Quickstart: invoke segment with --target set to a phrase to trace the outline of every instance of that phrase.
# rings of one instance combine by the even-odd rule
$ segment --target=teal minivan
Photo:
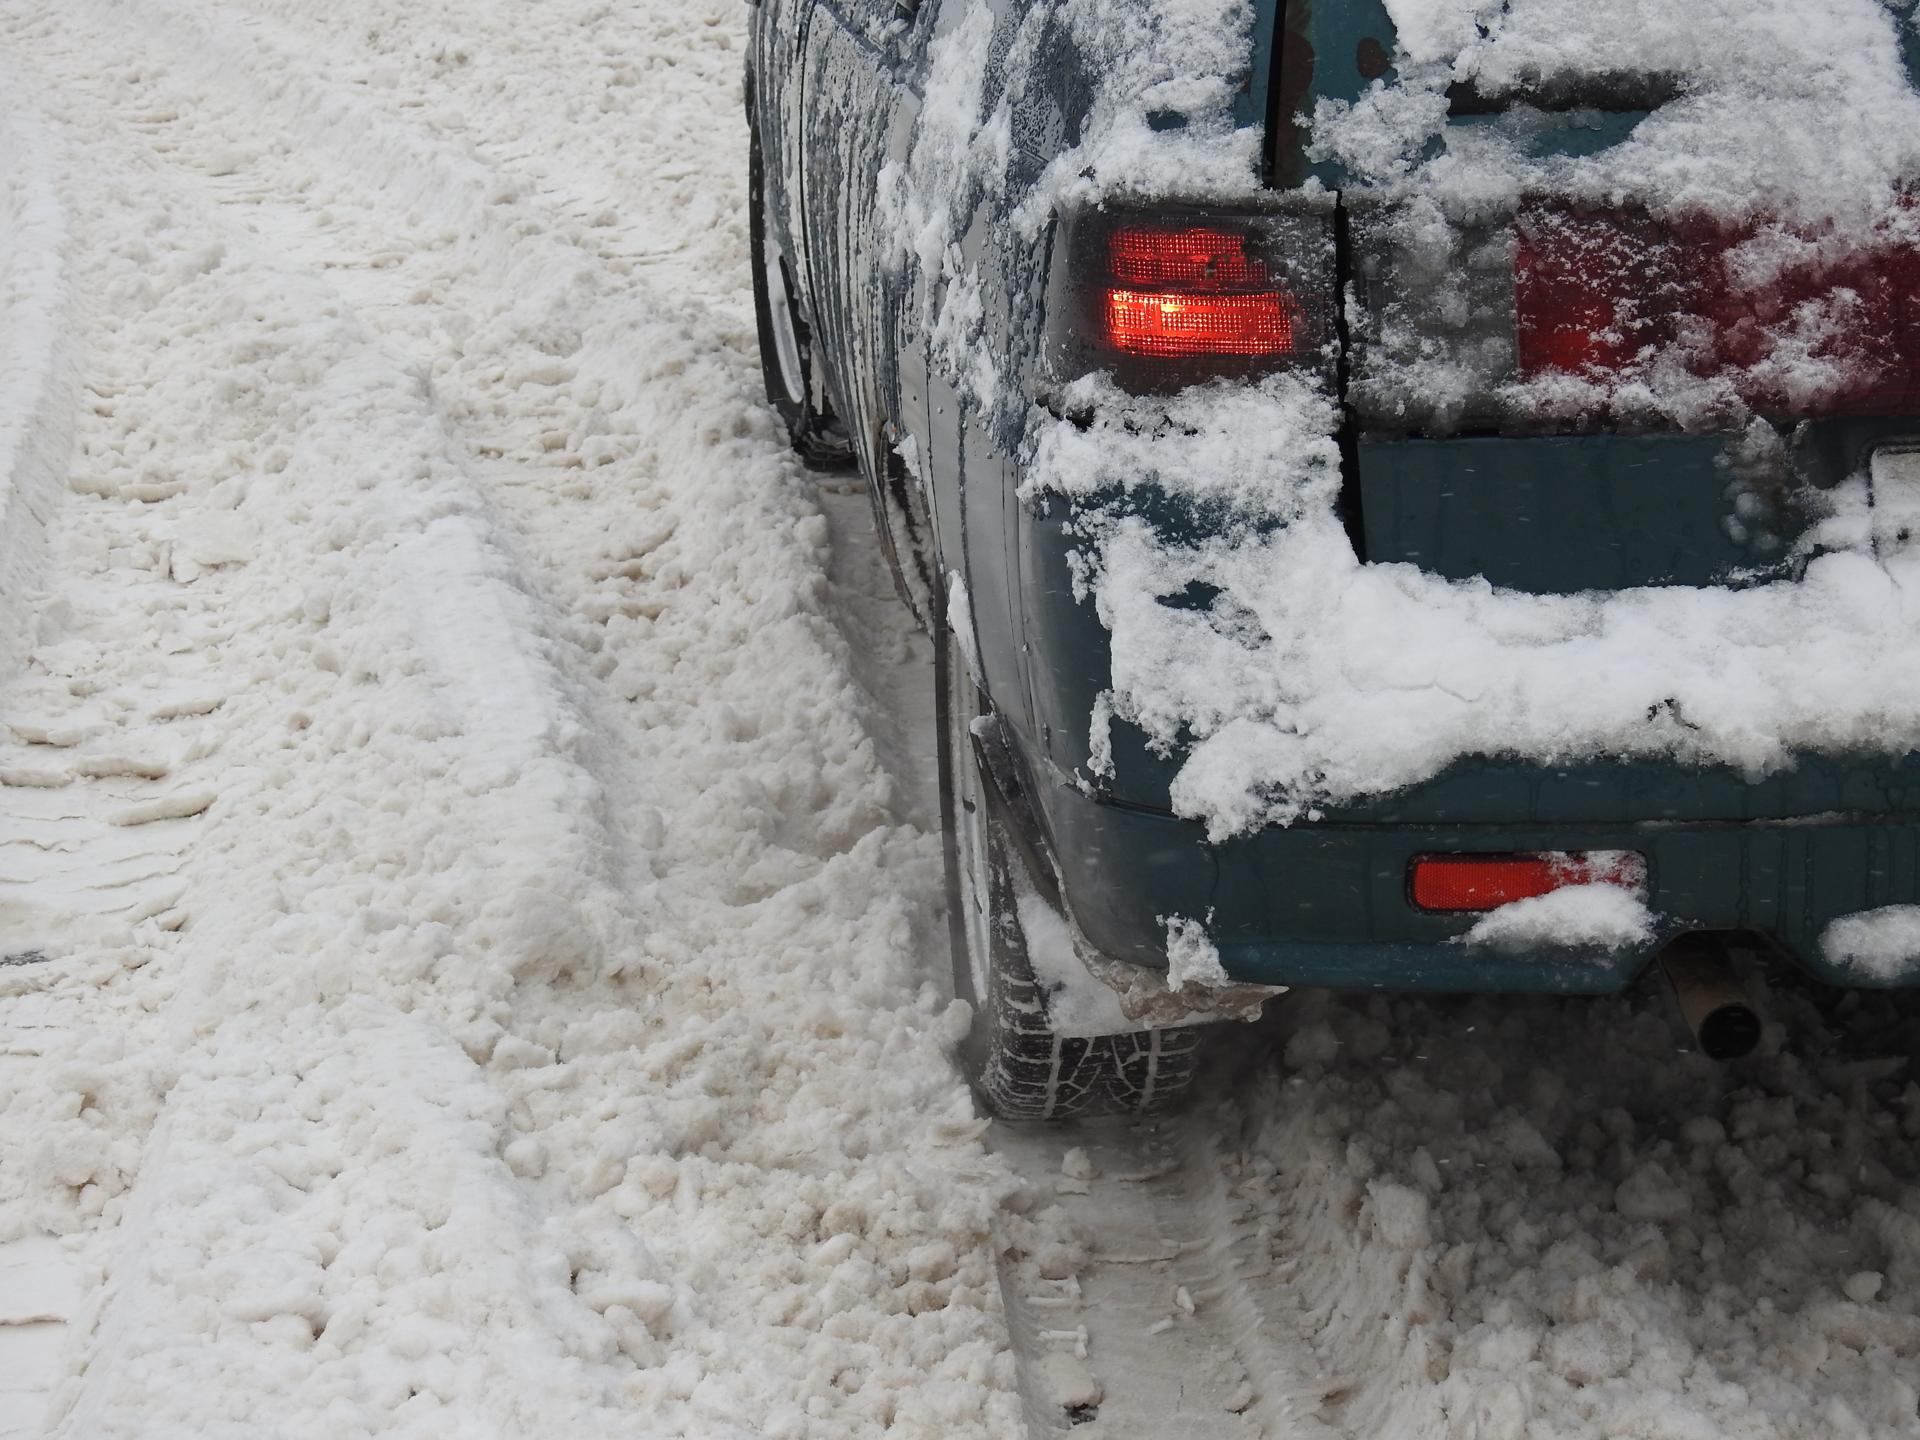
[[[862,468],[902,597],[934,636],[955,987],[974,1015],[961,1057],[990,1108],[1015,1119],[1164,1105],[1189,1079],[1208,1019],[1251,1012],[1272,987],[1609,994],[1663,964],[1703,1049],[1737,1056],[1758,1031],[1729,955],[1769,952],[1841,987],[1920,984],[1920,717],[1891,700],[1826,743],[1804,722],[1760,765],[1719,744],[1738,720],[1705,721],[1659,691],[1634,730],[1512,742],[1488,713],[1488,741],[1389,782],[1249,779],[1230,817],[1195,799],[1193,759],[1216,728],[1280,734],[1301,704],[1287,668],[1316,643],[1190,568],[1148,596],[1169,636],[1235,633],[1216,678],[1246,698],[1232,715],[1150,703],[1178,640],[1127,680],[1107,537],[1146,533],[1179,554],[1246,559],[1324,500],[1347,569],[1401,577],[1397,590],[1603,612],[1612,597],[1792,588],[1835,545],[1884,570],[1873,521],[1920,472],[1920,250],[1899,197],[1852,240],[1832,223],[1756,279],[1764,220],[1635,193],[1628,146],[1704,105],[1695,65],[1736,64],[1779,5],[1713,6],[1723,32],[1635,68],[1499,45],[1529,0],[1195,0],[757,0],[747,77],[756,298],[768,396],[806,459]],[[1268,414],[1190,397],[1267,396],[1283,420],[1320,396],[1328,423],[1299,455],[1208,441],[1206,417]],[[1264,455],[1309,498],[1248,508],[1242,474],[1197,485],[1151,458],[1129,474],[1099,468],[1155,455]],[[1908,96],[1920,51],[1904,8],[1874,0],[1817,0],[1883,51]],[[1560,925],[1541,903],[1565,890],[1608,923]],[[1618,677],[1599,670],[1555,679],[1601,696]],[[1363,768],[1365,736],[1315,740]],[[1056,461],[1083,441],[1094,458],[1062,480]],[[1778,695],[1754,694],[1753,727],[1771,726]]]

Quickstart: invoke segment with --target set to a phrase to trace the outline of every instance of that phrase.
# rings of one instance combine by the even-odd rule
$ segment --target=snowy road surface
[[[1761,1057],[1733,1070],[1697,1059],[1658,994],[1600,1003],[1297,998],[1225,1044],[1193,1114],[1154,1126],[994,1133],[954,1077],[925,740],[928,661],[866,544],[860,497],[811,481],[786,456],[758,395],[745,262],[740,5],[494,0],[0,0],[0,1436],[1009,1436],[1816,1437],[1920,1435],[1920,1108],[1913,1006],[1776,992]]]

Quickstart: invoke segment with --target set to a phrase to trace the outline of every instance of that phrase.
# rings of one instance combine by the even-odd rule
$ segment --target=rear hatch
[[[1398,45],[1389,5],[1376,0],[1280,0],[1267,118],[1275,187],[1318,181],[1342,195],[1339,260],[1346,297],[1342,387],[1349,526],[1362,557],[1539,594],[1661,586],[1749,586],[1794,580],[1839,486],[1870,483],[1874,455],[1911,447],[1920,425],[1920,243],[1902,205],[1859,225],[1804,226],[1766,210],[1677,206],[1659,193],[1564,194],[1512,176],[1548,177],[1628,143],[1650,118],[1664,123],[1692,102],[1693,76],[1650,66],[1556,72],[1537,63],[1481,78],[1464,61],[1422,150],[1399,161],[1402,171],[1444,175],[1450,194],[1356,177],[1303,117],[1375,107],[1389,125]],[[1796,771],[1753,784],[1728,771],[1660,763],[1515,766],[1472,760],[1430,784],[1327,817],[1399,821],[1718,820],[1913,809],[1911,766],[1882,757],[1807,757]],[[1460,169],[1489,154],[1499,162],[1482,194],[1460,181]]]

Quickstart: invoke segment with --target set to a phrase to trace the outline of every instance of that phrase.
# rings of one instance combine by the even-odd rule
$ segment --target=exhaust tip
[[[1728,1061],[1743,1058],[1752,1053],[1759,1043],[1762,1027],[1760,1017],[1748,1003],[1722,1005],[1710,1013],[1701,1021],[1694,1034],[1703,1054],[1717,1061]]]
[[[1659,960],[1687,1025],[1702,1053],[1717,1061],[1737,1060],[1753,1053],[1761,1037],[1762,1021],[1735,975],[1724,938],[1711,932],[1694,932],[1677,937],[1662,954]]]

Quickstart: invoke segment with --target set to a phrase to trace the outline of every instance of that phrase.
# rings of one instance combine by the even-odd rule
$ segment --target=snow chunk
[[[1159,921],[1167,927],[1168,985],[1174,991],[1190,985],[1211,988],[1231,984],[1216,948],[1201,922],[1186,917],[1162,916]]]
[[[205,516],[178,543],[179,551],[194,565],[203,570],[248,563],[255,558],[258,544],[257,528],[243,516],[229,513]]]
[[[1082,1038],[1129,1033],[1141,1027],[1124,1014],[1115,990],[1091,974],[1079,956],[1069,922],[1016,874],[1016,911],[1031,967],[1044,993],[1048,1020],[1058,1035]]]
[[[1884,1276],[1878,1271],[1862,1271],[1850,1275],[1843,1283],[1842,1289],[1849,1300],[1862,1305],[1872,1302],[1881,1292]]]
[[[1038,1363],[1039,1378],[1045,1391],[1059,1407],[1069,1410],[1084,1410],[1099,1405],[1104,1395],[1103,1388],[1082,1360],[1069,1353],[1054,1351],[1043,1356]]]
[[[1638,1168],[1615,1189],[1615,1207],[1619,1214],[1630,1220],[1669,1223],[1684,1219],[1692,1211],[1692,1197],[1683,1181],[1675,1181],[1659,1163],[1649,1162]]]
[[[1476,34],[1475,15],[1456,0],[1384,0],[1388,15],[1395,27],[1400,51],[1409,61],[1428,62],[1440,60],[1465,48]]]
[[[1851,914],[1835,921],[1821,934],[1820,947],[1825,959],[1862,977],[1880,981],[1896,981],[1920,969],[1920,906],[1894,905]]]
[[[1628,1370],[1633,1360],[1634,1348],[1631,1334],[1619,1325],[1604,1319],[1581,1322],[1555,1330],[1549,1343],[1548,1360],[1555,1372],[1577,1385],[1588,1385],[1619,1376]]]
[[[1512,953],[1544,948],[1616,951],[1649,943],[1654,935],[1653,917],[1641,900],[1629,890],[1613,884],[1594,883],[1563,888],[1501,906],[1487,913],[1460,939],[1464,944]]]
[[[1428,1196],[1408,1186],[1374,1180],[1368,1187],[1374,1227],[1382,1242],[1396,1249],[1413,1250],[1426,1246],[1432,1239]]]

